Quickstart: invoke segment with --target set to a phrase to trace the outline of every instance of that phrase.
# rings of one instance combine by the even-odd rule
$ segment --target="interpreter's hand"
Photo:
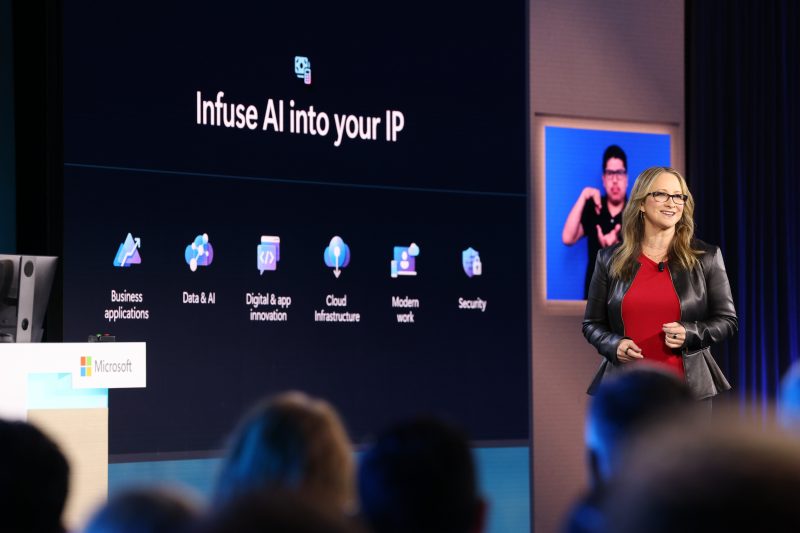
[[[601,193],[599,189],[592,187],[585,187],[582,192],[581,195],[584,201],[592,201],[594,204],[595,213],[599,215],[602,206],[601,201]]]
[[[665,343],[669,348],[676,349],[680,348],[684,345],[686,338],[686,330],[679,322],[672,322],[663,324],[662,329],[665,334]]]
[[[620,363],[626,363],[637,360],[643,359],[642,350],[635,343],[632,339],[625,338],[618,345],[616,354],[617,358]]]
[[[621,229],[621,225],[617,224],[608,234],[604,234],[600,225],[596,225],[597,232],[599,243],[602,248],[608,247],[620,242],[619,233]]]

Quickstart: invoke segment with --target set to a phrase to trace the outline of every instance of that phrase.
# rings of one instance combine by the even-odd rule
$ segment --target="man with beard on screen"
[[[600,190],[593,187],[584,188],[569,213],[562,232],[562,239],[565,245],[570,246],[587,236],[588,259],[583,293],[585,299],[588,293],[588,288],[593,274],[597,254],[599,250],[619,242],[623,210],[627,201],[627,155],[618,145],[609,145],[603,155],[603,169],[602,180],[606,195],[601,196]]]

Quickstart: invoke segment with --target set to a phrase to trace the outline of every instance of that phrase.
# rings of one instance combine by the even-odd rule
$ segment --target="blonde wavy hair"
[[[624,210],[621,232],[622,243],[613,253],[610,271],[611,276],[627,280],[632,279],[642,250],[641,244],[644,237],[644,217],[640,208],[646,200],[655,179],[664,172],[674,175],[679,181],[682,193],[688,196],[683,208],[683,213],[675,228],[675,234],[668,250],[670,265],[689,271],[698,264],[699,257],[703,252],[692,247],[692,242],[694,235],[694,225],[693,216],[695,203],[684,177],[675,169],[668,167],[652,167],[643,171],[637,178],[632,190],[630,198]]]
[[[289,391],[262,400],[246,415],[233,435],[217,481],[216,499],[220,504],[252,492],[282,490],[298,493],[317,504],[345,513],[353,512],[356,508],[355,468],[353,456],[353,448],[338,412],[327,401],[296,391]]]

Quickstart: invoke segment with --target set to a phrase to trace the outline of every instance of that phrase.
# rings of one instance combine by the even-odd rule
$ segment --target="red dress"
[[[662,364],[678,374],[683,380],[684,370],[680,351],[671,349],[665,345],[665,334],[661,327],[666,323],[679,321],[681,317],[680,304],[667,265],[661,273],[656,263],[641,253],[639,260],[640,266],[629,289],[622,300],[622,315],[625,331],[625,336],[631,338],[641,349],[645,360]]]

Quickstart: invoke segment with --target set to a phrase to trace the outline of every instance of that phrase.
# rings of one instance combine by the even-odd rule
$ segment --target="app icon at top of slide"
[[[333,268],[335,277],[338,278],[341,273],[340,269],[348,266],[350,261],[350,247],[344,242],[342,238],[338,236],[334,236],[327,247],[325,248],[323,257],[326,266]]]
[[[133,264],[141,264],[142,260],[138,250],[141,246],[141,242],[140,238],[134,238],[131,233],[128,233],[125,241],[121,243],[115,256],[113,263],[114,267],[120,267],[125,268],[129,267]]]
[[[303,79],[305,85],[311,85],[311,63],[309,58],[304,56],[295,56],[294,61],[294,68],[295,74],[298,78]]]
[[[196,271],[199,266],[207,266],[212,263],[214,255],[213,248],[209,240],[208,234],[204,234],[198,235],[192,243],[185,248],[185,260],[192,272]]]

